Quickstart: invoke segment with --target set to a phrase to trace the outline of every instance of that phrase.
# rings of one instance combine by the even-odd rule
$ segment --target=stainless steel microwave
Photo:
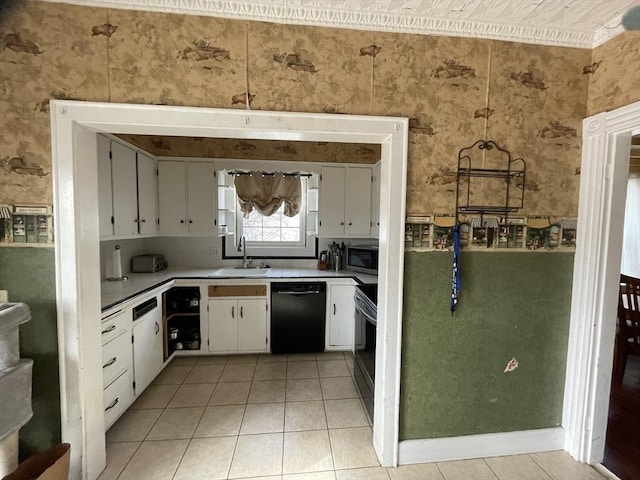
[[[377,275],[378,271],[378,245],[368,246],[360,245],[362,246],[348,246],[346,252],[345,266],[347,270],[363,273]]]

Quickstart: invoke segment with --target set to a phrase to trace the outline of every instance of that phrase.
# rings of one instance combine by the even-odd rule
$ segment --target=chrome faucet
[[[237,251],[243,253],[243,257],[242,264],[241,268],[245,269],[249,267],[249,261],[247,260],[246,247],[246,240],[244,235],[243,235],[240,240],[238,246]]]

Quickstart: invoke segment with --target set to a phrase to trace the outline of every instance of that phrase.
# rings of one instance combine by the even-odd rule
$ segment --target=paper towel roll
[[[120,245],[116,245],[112,253],[113,267],[113,278],[118,279],[122,278],[122,273],[121,252]]]

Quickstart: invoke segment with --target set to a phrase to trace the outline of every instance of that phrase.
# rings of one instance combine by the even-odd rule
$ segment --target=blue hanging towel
[[[451,313],[454,313],[458,303],[458,297],[461,285],[459,258],[459,226],[456,222],[453,232],[453,261],[451,293]]]

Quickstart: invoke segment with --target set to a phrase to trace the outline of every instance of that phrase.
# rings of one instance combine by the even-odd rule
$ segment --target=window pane
[[[281,241],[280,233],[280,229],[276,228],[266,228],[264,229],[263,230],[263,241],[272,242],[277,242]]]
[[[245,237],[246,241],[262,241],[262,230],[260,227],[259,229],[253,228],[246,228],[243,230],[243,234]]]
[[[271,216],[267,217],[263,217],[263,223],[264,227],[279,227],[281,223],[282,212],[278,211]]]
[[[248,217],[240,219],[242,232],[248,242],[258,243],[269,243],[269,244],[282,242],[293,243],[299,243],[304,240],[302,230],[304,211],[293,217],[288,217],[284,216],[284,204],[282,204],[274,214],[268,217],[265,217],[255,209],[250,213]]]
[[[282,240],[285,241],[291,242],[300,240],[300,229],[298,228],[284,228],[280,231],[282,231]]]
[[[283,215],[282,218],[282,227],[300,227],[300,216],[298,213],[296,216],[292,217],[287,217]]]

